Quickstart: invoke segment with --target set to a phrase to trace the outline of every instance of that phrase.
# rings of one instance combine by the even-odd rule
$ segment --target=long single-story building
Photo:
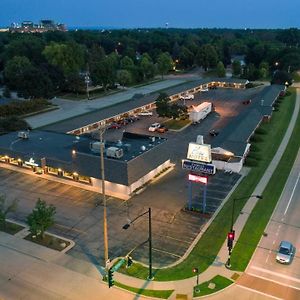
[[[34,130],[30,132],[12,132],[8,134],[0,136],[0,164],[12,164],[24,168],[32,169],[33,172],[50,174],[64,178],[79,182],[97,187],[101,190],[102,176],[101,178],[100,142],[90,138],[46,131]],[[166,143],[166,139],[159,137],[140,135],[124,132],[122,140],[115,142],[104,142],[105,189],[107,194],[113,196],[126,200],[137,190],[163,170],[171,166],[168,151],[162,151]]]

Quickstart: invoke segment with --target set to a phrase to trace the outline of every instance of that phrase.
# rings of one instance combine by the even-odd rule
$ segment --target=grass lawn
[[[20,231],[24,229],[25,227],[22,226],[18,224],[7,221],[6,220],[4,224],[0,224],[0,231],[6,232],[7,233],[13,235]]]
[[[25,241],[26,240],[33,242],[42,246],[44,246],[54,250],[61,251],[70,245],[70,242],[66,241],[54,236],[46,234],[45,235],[44,239],[38,238],[40,237],[35,238],[34,239],[30,233],[29,235],[25,237]]]
[[[212,264],[226,238],[228,232],[230,228],[233,199],[242,197],[246,195],[251,195],[276,152],[287,128],[294,109],[295,101],[295,89],[291,89],[292,95],[285,97],[281,103],[278,111],[274,111],[270,122],[261,124],[262,129],[269,133],[263,136],[263,139],[253,143],[253,147],[260,158],[245,178],[241,182],[230,198],[208,228],[203,234],[201,238],[189,255],[184,261],[176,266],[170,268],[154,270],[155,280],[163,281],[172,280],[177,280],[194,276],[193,270],[194,266],[198,266],[201,273]],[[145,279],[147,276],[147,269],[135,263],[130,269],[119,269],[123,272],[136,277]],[[234,220],[236,220],[247,199],[243,199],[235,202],[235,211]]]
[[[266,188],[263,193],[263,200],[258,201],[245,226],[232,253],[232,269],[242,271],[246,268],[262,236],[275,207],[278,201],[292,167],[300,146],[300,113],[297,119],[296,125],[285,152],[281,159]]]
[[[233,282],[231,280],[219,275],[217,275],[209,281],[203,283],[194,287],[194,291],[193,295],[194,297],[198,297],[211,294],[216,292],[232,284]],[[212,289],[208,287],[210,283],[216,284],[214,289]]]
[[[178,120],[170,119],[163,123],[165,124],[168,129],[173,130],[179,130],[185,126],[191,123],[192,122],[188,119],[182,120]]]
[[[150,297],[154,297],[164,299],[168,299],[173,292],[175,290],[153,290],[140,288],[136,288],[125,285],[118,282],[115,282],[115,285],[119,287],[127,290],[132,292],[136,294]]]

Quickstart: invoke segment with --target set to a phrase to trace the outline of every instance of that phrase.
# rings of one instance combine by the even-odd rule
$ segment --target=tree
[[[187,68],[192,67],[193,63],[194,63],[194,54],[187,48],[183,46],[179,49],[181,49],[179,57],[179,63],[181,67]]]
[[[203,45],[198,51],[195,59],[196,63],[199,67],[202,67],[207,71],[209,67],[216,67],[218,60],[218,56],[214,46],[213,46],[209,44],[205,44],[207,45]]]
[[[8,213],[13,212],[16,210],[18,202],[18,200],[14,200],[9,204],[6,203],[6,199],[4,195],[0,195],[0,226],[5,227],[6,223],[6,220]]]
[[[165,93],[160,93],[158,97],[155,102],[156,106],[156,111],[159,117],[164,117],[168,116],[169,110],[169,104],[170,100],[169,96]]]
[[[8,61],[5,67],[4,72],[5,79],[10,89],[15,89],[19,87],[24,79],[24,75],[27,71],[31,71],[33,67],[33,66],[27,57],[21,56],[15,56],[15,57]]]
[[[220,77],[224,77],[226,76],[226,72],[223,62],[219,61],[221,62],[218,62],[217,67],[217,76]]]
[[[259,66],[260,78],[266,78],[269,74],[269,64],[266,62],[261,62]]]
[[[234,76],[239,76],[241,73],[241,65],[240,61],[236,60],[234,60],[232,64],[232,71]]]
[[[160,54],[157,60],[157,64],[158,70],[162,77],[163,80],[163,77],[168,71],[172,69],[173,63],[172,59],[169,53],[167,52]]]
[[[144,53],[141,58],[140,63],[141,70],[143,74],[143,79],[149,79],[154,77],[155,73],[155,67],[150,56],[146,53]]]
[[[126,70],[119,70],[117,73],[117,81],[124,87],[129,84],[132,80],[132,78],[130,72]]]
[[[127,70],[131,70],[132,68],[133,66],[134,68],[134,64],[133,60],[130,57],[127,56],[123,57],[120,61],[120,65],[121,69]]]
[[[84,48],[80,45],[74,42],[69,42],[65,44],[56,43],[52,42],[44,48],[43,54],[46,58],[49,63],[60,68],[63,72],[65,76],[74,73],[79,72],[84,65]]]
[[[37,201],[35,206],[32,212],[27,218],[27,223],[29,227],[31,234],[41,238],[42,239],[44,238],[44,234],[46,230],[54,224],[54,216],[56,212],[56,208],[52,205],[47,205],[45,201],[44,201],[39,198]]]
[[[168,114],[167,116],[174,119],[179,118],[183,118],[185,119],[187,115],[187,107],[184,105],[180,105],[176,103],[173,104],[169,106]]]

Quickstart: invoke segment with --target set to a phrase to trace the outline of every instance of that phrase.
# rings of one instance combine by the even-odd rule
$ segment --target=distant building
[[[65,24],[57,23],[56,23],[52,20],[42,20],[38,23],[40,24],[35,24],[31,21],[23,21],[20,26],[18,23],[12,23],[10,27],[9,26],[9,31],[13,33],[15,32],[22,33],[40,33],[50,31],[67,31]]]

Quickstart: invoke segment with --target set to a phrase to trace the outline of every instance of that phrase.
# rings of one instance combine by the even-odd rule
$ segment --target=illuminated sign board
[[[189,143],[188,151],[187,156],[188,159],[204,162],[210,163],[212,159],[211,158],[211,146],[206,144]]]
[[[212,175],[216,173],[216,169],[215,165],[211,164],[208,164],[194,161],[186,160],[182,160],[182,168],[186,170],[198,172],[201,172],[207,174]]]
[[[193,174],[189,174],[188,177],[188,178],[190,181],[202,183],[206,185],[208,180],[206,176],[202,176]]]

